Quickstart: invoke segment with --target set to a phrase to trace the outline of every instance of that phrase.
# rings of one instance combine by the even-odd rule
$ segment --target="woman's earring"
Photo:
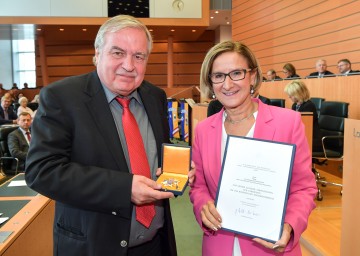
[[[212,99],[215,99],[216,97],[214,93],[212,95]]]
[[[253,95],[255,91],[254,92],[254,88],[251,84],[250,93],[252,95]]]

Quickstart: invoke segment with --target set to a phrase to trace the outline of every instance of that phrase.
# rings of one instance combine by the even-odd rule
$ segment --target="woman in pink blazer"
[[[294,111],[267,105],[258,100],[252,98],[252,94],[259,89],[262,79],[261,71],[255,56],[248,47],[239,42],[225,41],[214,46],[207,54],[202,65],[200,82],[202,88],[208,89],[209,94],[213,93],[224,106],[220,112],[199,123],[196,128],[193,146],[193,159],[197,168],[195,182],[191,185],[190,198],[193,204],[195,216],[204,232],[202,249],[203,255],[210,256],[223,255],[227,256],[292,255],[301,255],[299,240],[307,225],[308,217],[315,206],[314,199],[317,190],[314,176],[311,170],[311,161],[310,152],[300,114]],[[274,244],[258,238],[252,238],[227,231],[221,229],[221,217],[214,204],[221,170],[221,164],[227,135],[244,136],[287,143],[296,144],[296,151],[285,217],[285,222],[281,238]]]

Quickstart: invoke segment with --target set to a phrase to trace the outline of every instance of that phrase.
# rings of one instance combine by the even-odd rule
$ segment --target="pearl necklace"
[[[240,123],[247,120],[248,119],[253,115],[253,113],[252,111],[249,115],[239,120],[232,120],[227,114],[225,121],[226,121],[234,125],[235,124]]]

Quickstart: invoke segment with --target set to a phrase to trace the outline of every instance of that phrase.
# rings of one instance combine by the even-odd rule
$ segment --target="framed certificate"
[[[296,147],[296,145],[236,136],[228,136],[224,154],[220,179],[215,203],[218,211],[222,218],[222,229],[252,237],[257,237],[274,243],[280,239],[282,232],[287,201],[288,193]]]

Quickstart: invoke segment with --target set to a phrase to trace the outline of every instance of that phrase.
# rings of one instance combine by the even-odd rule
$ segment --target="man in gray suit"
[[[26,157],[28,153],[30,141],[31,139],[30,128],[32,121],[31,115],[30,114],[26,112],[21,112],[18,117],[17,121],[19,128],[15,130],[8,135],[8,145],[11,156],[19,159],[19,170],[24,171],[25,167],[25,163]]]

